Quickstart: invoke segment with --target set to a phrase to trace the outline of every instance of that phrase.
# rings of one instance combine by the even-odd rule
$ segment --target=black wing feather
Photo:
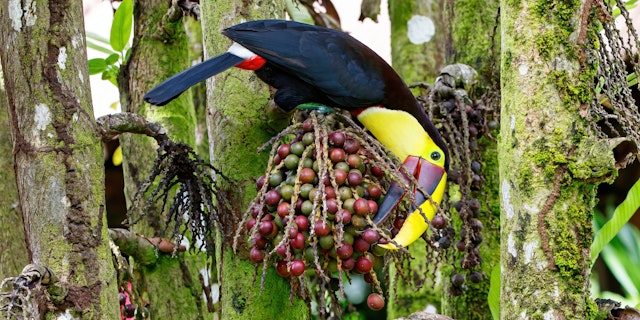
[[[380,103],[384,97],[385,82],[380,66],[388,66],[385,61],[367,47],[347,34],[335,30],[297,23],[292,21],[278,21],[264,20],[244,23],[227,29],[222,33],[265,59],[279,68],[318,88],[337,104],[347,107],[365,107]]]
[[[154,105],[162,106],[174,99],[183,92],[192,86],[202,81],[234,66],[242,62],[244,59],[229,53],[224,53],[193,66],[169,78],[146,93],[143,100]]]

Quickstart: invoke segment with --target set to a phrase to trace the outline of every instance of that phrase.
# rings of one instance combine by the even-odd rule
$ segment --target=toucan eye
[[[436,151],[432,152],[430,156],[433,161],[436,161],[440,160],[441,156],[441,153],[440,153]]]

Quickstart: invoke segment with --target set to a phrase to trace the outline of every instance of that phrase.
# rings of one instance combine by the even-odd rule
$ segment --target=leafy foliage
[[[123,0],[115,13],[110,33],[110,39],[106,39],[96,34],[87,33],[87,47],[104,53],[108,55],[106,58],[95,58],[88,61],[90,75],[98,74],[102,73],[102,79],[107,80],[117,86],[117,76],[119,71],[120,65],[128,57],[129,51],[127,47],[132,32],[133,14],[133,7],[132,0]]]
[[[608,222],[603,214],[596,212],[594,219],[594,227],[598,230],[591,248],[592,265],[598,257],[600,257],[621,286],[626,296],[622,296],[611,292],[604,292],[600,290],[598,280],[594,277],[592,281],[592,295],[602,298],[611,299],[622,302],[627,305],[636,306],[640,305],[640,271],[637,266],[640,265],[640,231],[632,225],[626,223],[640,206],[640,179],[630,190],[626,198],[616,209],[610,208],[613,213],[611,218]]]
[[[629,191],[626,198],[615,210],[610,220],[603,225],[598,223],[598,219],[596,219],[596,228],[601,227],[594,237],[594,240],[591,246],[591,264],[593,265],[598,256],[612,240],[617,235],[622,234],[622,229],[640,206],[640,180],[638,180]],[[640,287],[640,282],[638,282],[638,287]],[[640,255],[636,255],[637,258]],[[635,252],[640,252],[639,250]]]

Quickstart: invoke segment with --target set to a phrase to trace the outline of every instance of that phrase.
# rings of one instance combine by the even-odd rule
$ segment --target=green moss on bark
[[[223,187],[234,209],[234,214],[241,214],[255,194],[255,179],[264,173],[267,159],[267,153],[258,154],[256,149],[288,124],[288,118],[274,110],[270,103],[268,87],[257,78],[253,73],[236,69],[226,71],[207,83],[210,93],[208,115],[209,139],[212,152],[212,164],[233,181]],[[295,297],[292,305],[289,300],[289,282],[276,275],[273,268],[269,268],[265,278],[264,291],[260,290],[260,271],[255,284],[252,278],[254,264],[247,259],[248,253],[241,250],[238,254],[231,252],[229,239],[225,239],[217,250],[221,264],[219,272],[221,283],[221,318],[226,319],[269,319],[273,318],[294,319],[304,319],[309,317],[308,309],[303,300]],[[202,2],[203,19],[202,24],[206,51],[212,56],[227,50],[231,42],[220,34],[220,30],[240,22],[240,19],[249,20],[284,17],[284,5],[279,1],[260,1],[252,3],[244,1],[219,1],[214,4],[210,2]],[[225,230],[232,230],[236,225],[225,225]]]
[[[522,1],[517,4],[507,1],[502,2],[503,51],[502,62],[502,113],[501,138],[499,146],[502,205],[502,282],[501,313],[506,316],[515,314],[533,318],[591,319],[594,315],[593,303],[589,298],[589,260],[588,249],[591,242],[591,210],[594,204],[596,183],[590,182],[593,178],[611,174],[614,168],[606,166],[607,161],[587,161],[588,156],[611,160],[613,155],[608,149],[587,147],[596,140],[589,129],[590,123],[579,116],[579,111],[593,100],[593,80],[596,66],[587,62],[583,52],[593,48],[592,33],[583,31],[590,25],[580,25],[580,1]]]

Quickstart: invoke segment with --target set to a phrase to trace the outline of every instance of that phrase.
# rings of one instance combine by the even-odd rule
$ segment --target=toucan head
[[[397,156],[404,161],[405,168],[416,178],[418,185],[416,189],[414,210],[407,218],[402,228],[393,240],[399,245],[405,247],[417,240],[428,229],[428,223],[424,218],[431,220],[436,214],[438,205],[442,200],[446,183],[449,160],[448,150],[438,132],[426,116],[421,120],[429,123],[422,123],[413,115],[401,110],[394,110],[381,107],[370,107],[360,111],[356,115],[359,121],[387,148]],[[404,192],[392,192],[388,191],[377,214],[374,218],[374,222],[379,223],[385,220],[404,194]],[[390,249],[398,249],[394,244],[389,243],[381,246]]]

